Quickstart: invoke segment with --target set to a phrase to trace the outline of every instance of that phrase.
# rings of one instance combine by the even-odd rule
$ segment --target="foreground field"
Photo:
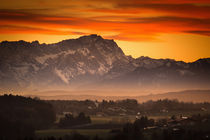
[[[83,125],[77,128],[63,129],[56,127],[54,129],[38,130],[35,133],[37,137],[48,137],[52,136],[57,137],[62,137],[66,135],[69,135],[73,133],[78,133],[86,136],[93,137],[97,135],[102,138],[107,138],[107,137],[112,135],[113,134],[109,132],[113,129],[119,128],[118,127],[118,125],[113,125],[116,124],[120,124],[122,125],[128,122],[134,122],[136,118],[135,117],[137,116],[107,116],[105,117],[91,116],[92,123],[89,125]],[[153,117],[150,118],[158,119],[163,118],[163,116],[155,116]],[[57,121],[55,122],[58,122],[60,118],[64,117],[65,116],[60,115],[58,116],[57,117]],[[100,129],[97,128],[97,129],[94,127],[99,127]],[[109,126],[108,128],[106,127]]]
[[[131,122],[135,121],[135,116],[128,115],[130,116],[107,116],[101,117],[95,116],[91,116],[92,124],[98,124],[113,123],[120,123],[120,124],[124,123]]]
[[[97,135],[102,138],[107,138],[109,134],[110,137],[110,129],[49,129],[47,130],[39,130],[35,132],[37,137],[48,137],[52,136],[57,137],[61,137],[67,135],[69,135],[73,133],[78,133],[86,136],[93,137]]]
[[[123,125],[129,122],[132,123],[137,119],[135,118],[139,116],[137,115],[129,115],[109,116],[101,116],[91,115],[91,124],[87,124],[70,127],[65,129],[61,128],[58,124],[60,119],[66,116],[64,115],[56,115],[57,117],[55,125],[49,129],[43,130],[37,130],[35,133],[38,138],[42,138],[49,137],[53,136],[59,138],[59,137],[63,137],[66,135],[71,135],[74,133],[78,133],[82,135],[87,136],[92,139],[93,138],[97,135],[97,136],[101,138],[106,139],[109,137],[111,137],[116,134],[115,133],[111,133],[111,130],[122,130]],[[149,119],[153,119],[156,122],[163,119],[168,120],[170,119],[172,115],[176,115],[178,117],[181,115],[189,117],[190,116],[196,113],[198,114],[202,114],[207,113],[207,111],[203,112],[199,111],[191,112],[193,111],[184,112],[180,113],[179,111],[169,111],[171,112],[162,113],[158,113],[151,115],[148,116]],[[153,134],[149,132],[151,131],[145,131],[144,135],[145,137],[149,137]]]

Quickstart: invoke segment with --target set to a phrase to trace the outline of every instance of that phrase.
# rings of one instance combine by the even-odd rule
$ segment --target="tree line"
[[[90,124],[91,122],[91,120],[89,116],[87,116],[82,112],[78,114],[79,115],[74,117],[72,114],[66,114],[64,118],[61,118],[59,122],[59,126],[63,128],[66,128],[78,125]]]
[[[48,101],[49,103],[53,105],[57,114],[61,114],[64,112],[69,112],[77,114],[81,112],[83,112],[88,115],[97,115],[97,113],[102,113],[105,115],[111,115],[109,116],[117,115],[121,114],[134,115],[139,112],[144,115],[161,113],[180,112],[178,113],[185,112],[210,112],[210,103],[197,103],[187,102],[189,103],[184,102],[180,102],[177,100],[170,100],[166,99],[154,101],[151,100],[143,103],[138,103],[137,100],[133,99],[125,99],[127,100],[113,101],[108,101],[104,100],[100,102],[96,101],[86,100],[82,101],[72,100],[65,101],[67,100],[54,100]]]
[[[52,105],[44,101],[39,100],[28,97],[9,95],[4,94],[6,95],[0,96],[0,139],[4,139],[13,140],[18,138],[27,137],[33,137],[34,135],[34,131],[38,129],[42,129],[50,127],[54,122],[56,118],[56,113],[55,115],[54,109]]]

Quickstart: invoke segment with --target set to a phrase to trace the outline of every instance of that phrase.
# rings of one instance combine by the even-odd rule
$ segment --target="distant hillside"
[[[27,98],[22,96],[6,95],[2,95],[4,96],[0,96],[0,139],[3,140],[15,140],[20,139],[26,137],[33,137],[36,129],[43,129],[47,128],[53,124],[56,118],[54,109],[52,105],[44,101],[39,100],[30,98]]]
[[[176,99],[180,101],[189,102],[210,102],[210,90],[185,90],[187,91],[171,92],[159,94],[153,94],[142,96],[104,96],[88,95],[60,95],[50,96],[50,95],[48,92],[49,96],[38,96],[42,99],[47,100],[86,100],[86,99],[102,101],[103,100],[112,100],[117,101],[115,100],[131,99],[135,99],[139,101],[137,102],[144,102],[150,100],[169,99]],[[30,95],[33,96],[37,96],[35,95]],[[70,92],[65,92],[68,93]],[[81,92],[79,93],[81,94]],[[43,94],[42,92],[41,94]]]
[[[184,91],[176,92],[171,92],[160,94],[155,94],[144,96],[138,96],[137,99],[139,102],[143,102],[148,100],[152,100],[165,99],[165,98],[170,99],[178,99],[179,101],[190,102],[210,102],[210,90],[188,90]]]

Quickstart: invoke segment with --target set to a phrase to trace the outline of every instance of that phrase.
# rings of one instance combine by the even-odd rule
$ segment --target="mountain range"
[[[115,101],[120,100],[131,99],[135,99],[140,103],[149,101],[150,100],[156,101],[157,100],[162,100],[166,99],[173,100],[175,99],[179,101],[186,102],[195,102],[193,103],[209,102],[210,100],[210,90],[186,90],[182,91],[173,92],[159,93],[153,94],[134,96],[128,96],[130,95],[124,96],[101,96],[96,94],[94,95],[85,95],[77,92],[76,94],[72,95],[71,91],[70,93],[66,91],[57,91],[57,92],[61,93],[57,95],[52,95],[53,92],[56,92],[54,91],[48,91],[37,93],[34,95],[29,95],[27,96],[33,97],[37,97],[44,100],[85,100],[87,99],[95,101],[96,99],[97,101],[110,100]],[[96,93],[100,93],[99,91]],[[109,93],[106,94],[109,95]],[[94,93],[93,91],[92,94]]]
[[[75,90],[103,89],[116,91],[114,89],[122,90],[131,89],[136,91],[140,90],[149,92],[156,91],[188,89],[208,89],[210,84],[210,58],[206,58],[200,59],[194,62],[188,63],[181,61],[177,61],[170,59],[153,59],[149,57],[144,57],[134,58],[130,56],[126,56],[119,46],[112,40],[104,39],[98,35],[89,35],[87,36],[83,36],[77,39],[72,39],[64,40],[60,42],[51,44],[40,44],[38,41],[28,42],[22,40],[18,41],[4,41],[0,43],[0,88],[2,93],[10,90],[19,91],[34,91],[62,89]]]

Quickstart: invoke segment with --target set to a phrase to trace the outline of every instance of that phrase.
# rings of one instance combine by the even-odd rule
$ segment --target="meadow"
[[[70,135],[74,133],[78,133],[83,135],[88,136],[92,138],[96,136],[97,135],[102,138],[108,138],[106,137],[110,136],[110,129],[49,129],[45,130],[37,130],[35,133],[37,137],[44,137],[42,138],[54,136],[55,137],[62,137],[66,135]]]

